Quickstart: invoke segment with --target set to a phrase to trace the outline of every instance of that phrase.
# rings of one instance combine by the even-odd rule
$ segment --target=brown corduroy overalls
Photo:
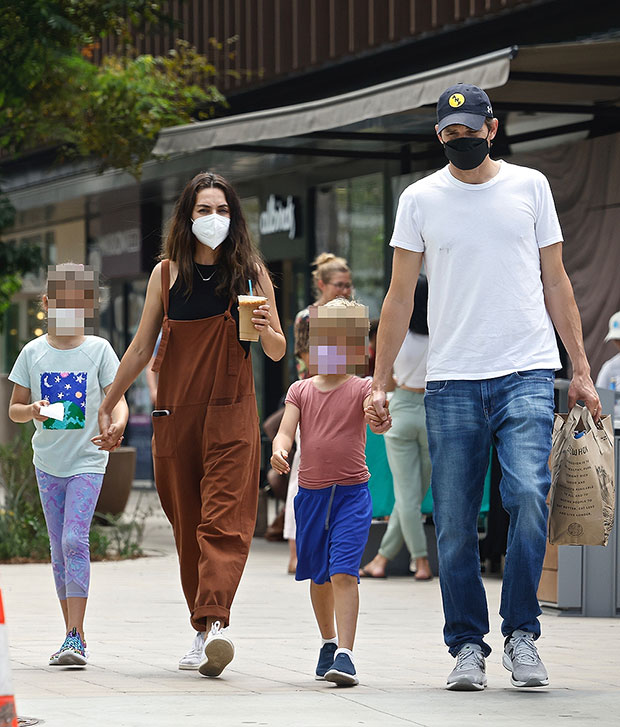
[[[192,628],[205,632],[208,619],[228,624],[230,608],[245,565],[255,525],[259,485],[260,435],[251,361],[238,341],[236,324],[230,313],[232,301],[224,314],[196,320],[168,320],[170,277],[169,260],[162,262],[162,298],[164,310],[162,337],[153,370],[158,373],[157,409],[168,409],[171,415],[153,417],[153,452],[156,487],[164,510],[172,525],[180,563],[181,583],[190,612]]]

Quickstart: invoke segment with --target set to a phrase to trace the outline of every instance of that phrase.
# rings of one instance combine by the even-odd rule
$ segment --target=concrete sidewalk
[[[497,613],[501,582],[486,578],[491,613],[493,653],[488,660],[489,687],[482,693],[447,692],[443,686],[453,663],[441,641],[442,619],[438,580],[421,584],[408,577],[362,582],[356,661],[361,684],[349,690],[313,680],[313,673],[319,644],[305,585],[286,574],[287,545],[256,540],[233,609],[231,635],[238,650],[235,659],[219,680],[177,670],[177,661],[189,648],[193,638],[179,584],[176,559],[168,525],[159,511],[149,521],[146,546],[153,555],[136,561],[94,563],[86,631],[92,663],[82,671],[47,667],[47,658],[62,642],[63,627],[49,565],[2,565],[0,580],[5,607],[17,709],[20,716],[37,718],[50,727],[221,725],[317,726],[380,725],[417,725],[426,727],[484,725],[618,725],[620,710],[620,620],[572,618],[544,615],[540,651],[550,673],[551,687],[538,690],[518,690],[510,686],[509,674],[501,665],[502,641]]]

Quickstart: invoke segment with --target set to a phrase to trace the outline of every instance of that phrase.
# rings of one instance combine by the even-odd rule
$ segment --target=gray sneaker
[[[549,682],[547,671],[539,656],[534,641],[534,635],[528,631],[515,630],[506,642],[502,659],[503,666],[512,673],[510,682],[517,687],[536,687],[547,686]]]
[[[455,667],[450,674],[447,680],[447,689],[458,691],[474,691],[483,690],[487,684],[485,661],[481,647],[477,644],[469,643],[463,645],[456,656],[457,662]]]

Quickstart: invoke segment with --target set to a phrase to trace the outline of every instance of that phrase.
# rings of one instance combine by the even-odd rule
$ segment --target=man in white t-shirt
[[[480,575],[477,522],[491,442],[496,447],[502,468],[501,495],[510,520],[500,612],[505,643],[503,662],[515,686],[531,687],[548,685],[547,673],[534,644],[540,633],[537,591],[546,546],[548,469],[554,411],[553,380],[560,363],[553,328],[554,324],[572,360],[573,377],[569,390],[569,407],[581,398],[597,420],[601,410],[584,350],[580,317],[562,260],[562,235],[549,185],[540,172],[489,158],[489,149],[499,127],[486,92],[474,86],[459,84],[446,90],[438,101],[436,133],[449,161],[447,166],[411,185],[401,194],[391,244],[394,248],[391,284],[383,305],[378,335],[373,401],[376,418],[387,421],[385,386],[411,316],[415,284],[424,258],[429,284],[429,348],[425,398],[426,419],[432,466],[432,486],[445,623],[444,640],[457,662],[446,683],[450,690],[481,690],[486,686],[485,661],[491,650],[484,638],[489,629],[486,596]]]
[[[596,382],[597,387],[613,390],[615,394],[614,421],[614,427],[616,431],[620,430],[620,353],[618,353],[604,363],[599,372]],[[610,318],[608,334],[605,338],[605,342],[613,341],[620,352],[620,311],[618,311]]]

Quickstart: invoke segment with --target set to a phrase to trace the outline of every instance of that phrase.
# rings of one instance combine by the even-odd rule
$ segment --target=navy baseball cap
[[[450,124],[462,124],[472,129],[477,130],[481,129],[486,118],[493,118],[493,112],[490,100],[485,91],[476,86],[461,83],[446,89],[441,95],[437,104],[438,133]]]

